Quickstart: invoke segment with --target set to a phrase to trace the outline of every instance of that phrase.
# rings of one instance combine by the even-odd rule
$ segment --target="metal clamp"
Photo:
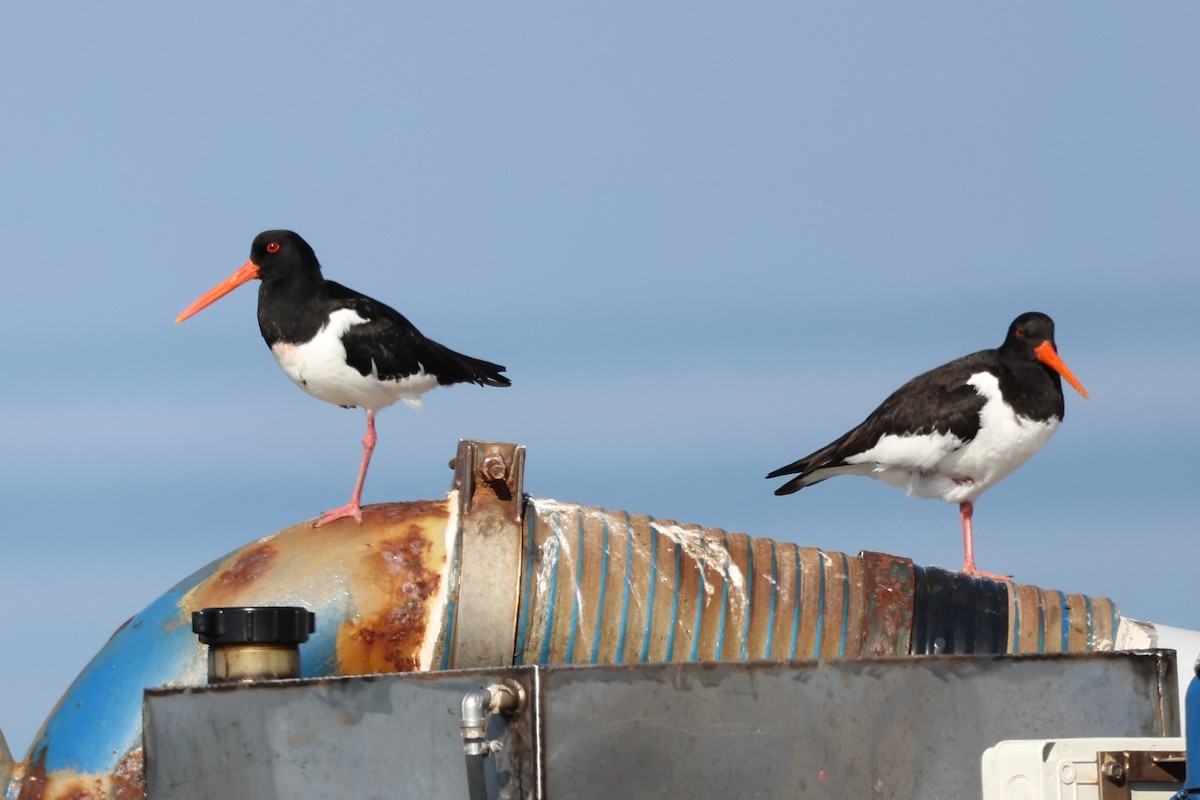
[[[451,649],[447,666],[455,668],[511,666],[516,632],[522,563],[523,470],[525,450],[520,445],[462,440],[454,460],[455,474],[453,485],[458,494],[460,528],[458,594],[453,640],[444,644]]]

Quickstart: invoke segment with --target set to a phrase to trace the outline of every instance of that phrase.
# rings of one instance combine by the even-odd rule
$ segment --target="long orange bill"
[[[179,323],[205,308],[243,284],[259,277],[259,266],[249,260],[244,265],[223,281],[206,292],[177,316],[174,322]]]
[[[1086,399],[1089,395],[1082,385],[1059,356],[1050,341],[1046,340],[1036,347],[1034,351],[1039,360],[1056,371]]]

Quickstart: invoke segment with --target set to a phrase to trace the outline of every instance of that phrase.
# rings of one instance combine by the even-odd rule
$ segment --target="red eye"
[[[277,253],[280,249],[280,244],[277,242],[271,242],[267,244],[266,249],[267,252],[272,254]]]
[[[1026,333],[1024,327],[1018,327],[1015,332],[1016,336],[1021,337],[1025,337]],[[268,247],[268,251],[274,252],[269,245]]]

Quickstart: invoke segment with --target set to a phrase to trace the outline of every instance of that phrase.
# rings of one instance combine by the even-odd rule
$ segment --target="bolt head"
[[[492,455],[484,458],[480,465],[480,473],[486,479],[492,481],[503,481],[507,476],[508,470],[507,465],[502,457],[496,455]]]

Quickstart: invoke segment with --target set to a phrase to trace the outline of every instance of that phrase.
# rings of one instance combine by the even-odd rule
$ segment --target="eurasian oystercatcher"
[[[1029,312],[1013,320],[1002,346],[968,355],[918,376],[893,393],[857,427],[815,452],[768,474],[767,478],[797,475],[774,491],[777,496],[793,493],[804,487],[843,474],[865,475],[906,490],[907,494],[959,504],[963,532],[965,573],[1004,580],[1003,576],[975,568],[972,527],[973,502],[981,493],[1016,469],[1043,446],[1063,420],[1065,404],[1060,375],[1086,399],[1087,392],[1056,352],[1053,320],[1043,313]]]
[[[229,277],[205,293],[175,318],[180,323],[251,279],[259,279],[258,318],[261,334],[286,375],[313,397],[348,408],[357,406],[365,409],[367,422],[363,456],[351,500],[344,506],[324,513],[317,521],[318,526],[349,516],[361,524],[361,493],[376,440],[375,412],[401,400],[419,411],[422,394],[440,385],[463,383],[502,387],[511,385],[503,366],[459,354],[423,336],[404,316],[386,305],[323,277],[315,252],[298,234],[284,229],[262,232],[253,240],[249,260]]]

